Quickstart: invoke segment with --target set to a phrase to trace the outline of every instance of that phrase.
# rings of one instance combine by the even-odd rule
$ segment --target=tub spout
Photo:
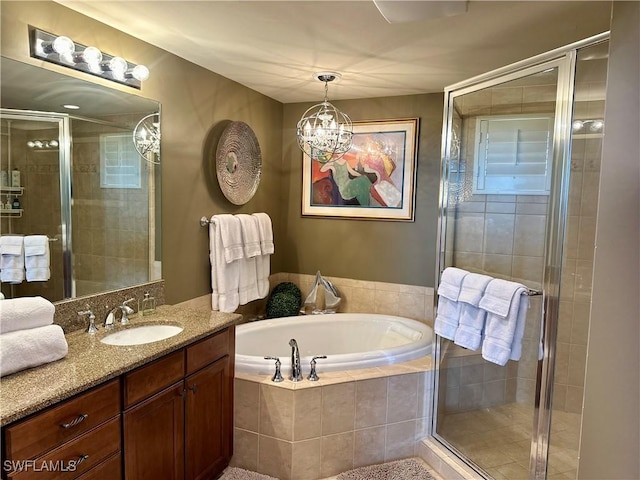
[[[301,369],[299,349],[296,339],[291,339],[288,344],[292,347],[291,358],[291,375],[289,378],[290,381],[297,382],[303,380],[303,377]]]

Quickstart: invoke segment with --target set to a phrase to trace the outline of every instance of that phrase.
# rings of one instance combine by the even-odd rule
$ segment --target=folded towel
[[[241,228],[241,234],[243,243],[244,257],[247,258],[252,258],[261,255],[260,238],[258,218],[253,215],[241,214],[236,215],[236,216],[240,222]]]
[[[216,223],[221,239],[224,251],[224,258],[227,264],[244,257],[244,253],[240,220],[235,216],[230,214],[214,215]]]
[[[266,213],[261,212],[253,214],[258,220],[260,239],[261,252],[264,255],[274,254],[274,247],[272,226],[272,222],[269,216]]]
[[[517,360],[520,358],[519,354],[528,304],[528,296],[523,295],[527,290],[524,285],[517,283],[499,279],[494,279],[487,285],[484,295],[479,303],[479,307],[487,311],[487,316],[485,324],[484,339],[482,343],[482,355],[484,359],[500,365],[505,365],[509,359]]]
[[[493,278],[488,276],[472,273],[470,273],[464,277],[458,301],[462,304],[459,325],[456,331],[454,342],[458,345],[471,350],[476,350],[480,347],[482,340],[482,335],[486,318],[486,311],[477,307],[484,294],[485,288]]]
[[[244,305],[254,300],[261,298],[259,294],[257,272],[257,257],[250,258],[244,258],[237,261],[239,264],[239,301],[240,305]]]
[[[24,281],[25,277],[24,262],[24,237],[16,235],[4,235],[0,237],[0,281],[8,283],[18,284]]]
[[[270,260],[271,256],[267,254],[265,255],[261,255],[255,258],[256,264],[256,270],[258,293],[258,298],[264,298],[268,295],[270,288],[269,280],[270,272]]]
[[[46,235],[30,235],[24,237],[26,279],[28,282],[37,281],[47,281],[50,277],[50,259],[49,240]]]
[[[48,300],[42,297],[38,296],[36,297],[21,297],[13,299],[7,299],[0,302],[0,334],[21,330],[31,329],[52,324],[55,311],[55,306]]]
[[[460,293],[463,279],[470,272],[454,267],[448,267],[443,271],[437,291],[438,295],[445,297],[453,301],[457,301]]]
[[[232,312],[236,310],[239,305],[239,280],[240,268],[238,260],[228,263],[225,254],[225,247],[222,239],[221,224],[226,223],[222,216],[218,215],[214,215],[211,219],[209,225],[210,258],[211,266],[212,300],[212,309],[227,312]],[[237,224],[239,228],[239,220]]]
[[[29,368],[38,366],[58,360],[66,356],[68,352],[68,346],[62,328],[58,325],[50,325],[24,330],[20,330],[0,335],[0,377]]]
[[[454,340],[459,323],[461,311],[461,305],[458,301],[453,301],[441,295],[438,300],[438,304],[436,318],[434,324],[434,332],[439,335],[450,340]]]

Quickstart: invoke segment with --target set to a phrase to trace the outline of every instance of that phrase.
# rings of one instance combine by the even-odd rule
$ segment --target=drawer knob
[[[61,426],[62,428],[67,429],[75,426],[79,424],[83,421],[88,417],[88,414],[82,414],[77,417],[71,421],[66,423],[62,423]]]
[[[197,385],[198,384],[194,384],[189,387],[189,388],[194,394],[197,393],[198,388]]]

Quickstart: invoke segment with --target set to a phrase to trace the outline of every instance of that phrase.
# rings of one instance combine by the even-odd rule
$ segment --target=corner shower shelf
[[[18,218],[22,217],[23,213],[23,209],[0,209],[0,217],[13,218]]]
[[[10,196],[19,196],[23,195],[24,191],[24,187],[13,187],[3,186],[1,187],[0,188],[0,194]]]

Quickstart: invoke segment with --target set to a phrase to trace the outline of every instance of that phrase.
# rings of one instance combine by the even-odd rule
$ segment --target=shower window
[[[103,188],[141,188],[141,159],[134,146],[132,140],[131,135],[127,133],[110,133],[100,135],[100,186]]]

